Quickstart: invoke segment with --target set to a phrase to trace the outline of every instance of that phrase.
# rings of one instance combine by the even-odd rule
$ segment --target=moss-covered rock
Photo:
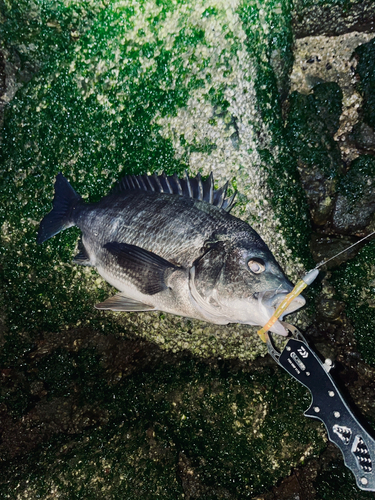
[[[133,367],[131,375],[118,376],[119,371],[129,365],[121,355],[109,363],[110,343],[102,338],[103,348],[95,350],[86,346],[76,351],[73,344],[62,347],[42,356],[36,352],[22,370],[24,387],[35,388],[37,380],[47,394],[49,410],[39,402],[27,418],[27,425],[18,428],[18,438],[23,434],[25,439],[39,433],[55,436],[52,441],[30,452],[27,445],[19,450],[17,459],[9,462],[0,482],[0,489],[7,498],[47,498],[52,495],[64,498],[149,498],[177,499],[187,497],[194,498],[252,498],[269,487],[280,477],[288,473],[292,467],[317,454],[324,444],[322,429],[318,424],[312,424],[301,414],[309,399],[304,389],[276,367],[251,369],[230,364],[204,364],[185,355],[162,361],[158,352],[148,354],[150,361]],[[149,348],[129,342],[127,346],[127,356],[136,359],[136,349],[141,356]],[[15,399],[2,398],[12,416],[18,415],[20,410]],[[9,443],[2,443],[2,461],[15,453]],[[62,396],[68,406],[71,398],[75,402],[71,415],[61,409]],[[92,422],[99,407],[102,414],[101,425],[91,428]],[[60,429],[57,418],[53,427],[53,418],[59,408]],[[29,406],[36,395],[30,394]],[[43,415],[44,429],[39,425]]]
[[[373,39],[357,48],[354,54],[356,61],[357,59],[356,73],[358,80],[357,85],[357,89],[362,97],[362,104],[360,109],[361,119],[355,126],[352,132],[351,137],[359,150],[373,155],[375,151],[375,116],[374,112],[375,94],[375,76],[373,64],[375,56],[375,44]]]
[[[297,0],[294,2],[293,17],[293,25],[296,36],[301,37],[320,35],[327,35],[334,36],[353,31],[360,31],[370,28],[375,18],[375,7],[372,0],[364,0],[360,2],[344,0]]]
[[[270,59],[274,49],[288,54],[291,41],[290,31],[282,14],[290,9],[286,2],[276,10],[272,1],[263,9],[202,2],[187,3],[123,2],[113,1],[106,9],[95,9],[96,20],[79,37],[67,40],[68,22],[62,23],[59,37],[65,40],[53,58],[43,58],[51,39],[42,37],[47,27],[39,28],[34,34],[38,41],[35,49],[44,61],[43,68],[28,85],[19,90],[7,113],[3,143],[1,184],[2,260],[6,310],[10,332],[32,337],[38,332],[53,331],[83,324],[97,331],[133,331],[173,351],[188,349],[200,356],[217,355],[250,359],[265,350],[255,334],[244,338],[242,327],[219,328],[157,314],[123,315],[94,311],[93,305],[112,292],[93,270],[78,268],[70,264],[79,232],[70,229],[39,248],[34,241],[38,224],[51,205],[54,175],[61,170],[72,182],[78,192],[93,201],[99,200],[122,174],[161,171],[181,173],[185,168],[206,175],[212,170],[219,184],[228,178],[241,194],[235,213],[248,220],[277,254],[290,276],[309,259],[307,210],[294,163],[288,158],[282,135],[281,109]],[[49,2],[38,4],[38,20],[49,25]],[[71,16],[83,6],[69,6]],[[67,15],[63,7],[61,17]]]
[[[338,181],[338,194],[333,215],[333,226],[338,232],[345,233],[362,230],[374,222],[375,204],[375,193],[374,189],[375,183],[375,159],[371,156],[367,155],[363,155],[353,161],[348,172]]]
[[[333,282],[346,306],[346,313],[353,323],[355,330],[355,334],[360,352],[367,363],[375,365],[375,340],[373,335],[375,324],[375,316],[374,312],[375,304],[374,298],[375,286],[375,246],[374,242],[370,242],[362,249],[354,259],[347,263],[344,269],[341,268],[336,271],[333,277]]]
[[[1,362],[3,380],[0,413],[4,426],[2,448],[4,463],[2,494],[26,497],[57,495],[75,498],[180,498],[247,498],[259,493],[323,445],[320,428],[306,422],[301,413],[306,393],[285,375],[265,368],[251,374],[243,367],[234,373],[189,359],[169,358],[167,353],[188,350],[199,357],[255,359],[265,349],[250,327],[235,325],[223,328],[162,314],[118,314],[97,312],[92,306],[114,292],[92,269],[71,265],[79,232],[74,228],[37,247],[35,240],[38,223],[51,206],[54,176],[61,170],[84,197],[96,202],[122,174],[161,171],[181,173],[184,169],[206,175],[212,170],[219,184],[228,178],[240,194],[235,213],[251,223],[278,255],[290,276],[309,259],[307,210],[294,162],[289,160],[283,136],[279,96],[291,66],[290,3],[269,1],[262,9],[223,2],[110,2],[103,8],[102,4],[41,2],[7,5],[4,28],[7,54],[19,54],[24,38],[34,50],[24,60],[35,64],[28,83],[22,81],[6,114],[1,162],[0,211],[2,229],[1,268],[5,326]],[[152,344],[136,343],[135,336],[161,345],[165,356]]]
[[[322,226],[328,221],[334,206],[337,178],[342,168],[341,153],[338,145],[333,136],[339,128],[339,120],[342,104],[342,92],[337,83],[322,83],[315,86],[311,94],[305,95],[294,91],[289,97],[289,107],[286,130],[291,152],[297,163],[303,185],[307,195],[312,219],[317,226]]]
[[[219,185],[227,178],[240,193],[235,214],[247,220],[263,237],[292,279],[312,264],[309,249],[310,219],[296,164],[297,150],[307,145],[298,128],[308,134],[307,125],[320,119],[325,149],[316,160],[324,171],[324,181],[337,174],[339,158],[333,138],[341,108],[341,93],[336,84],[321,85],[304,102],[300,116],[291,99],[295,126],[292,141],[285,133],[279,98],[287,94],[292,55],[291,2],[268,0],[259,5],[224,1],[162,2],[156,1],[58,2],[24,0],[2,5],[4,53],[12,66],[13,84],[8,73],[8,100],[17,92],[6,113],[0,173],[1,263],[0,267],[2,312],[0,327],[0,418],[2,423],[0,496],[7,498],[142,498],[241,499],[264,493],[290,470],[321,451],[324,445],[324,428],[301,415],[310,402],[305,390],[264,359],[247,364],[265,351],[254,330],[244,326],[219,327],[163,314],[129,314],[96,312],[92,306],[114,292],[92,269],[71,265],[79,232],[73,227],[39,247],[35,242],[38,224],[52,204],[54,176],[61,170],[84,197],[97,202],[124,173],[200,171],[205,176],[212,170]],[[348,474],[349,491],[355,480]],[[364,304],[370,307],[366,293]]]
[[[334,284],[345,304],[347,314],[353,323],[359,350],[366,361],[372,365],[375,361],[375,354],[373,338],[373,330],[375,319],[373,299],[374,266],[373,265],[375,256],[373,242],[366,245],[352,261],[348,262],[346,266],[337,270],[334,274]],[[367,234],[373,230],[375,206],[374,190],[375,162],[373,156],[367,155],[362,155],[352,162],[346,174],[341,176],[338,183],[338,195],[333,216],[333,225],[337,232]],[[372,105],[374,97],[374,79],[373,72],[375,53],[373,40],[360,46],[356,51],[358,62],[356,70],[359,77],[358,88],[363,97],[362,107],[360,113],[362,119],[358,124],[353,134],[357,141],[357,148],[363,142],[357,134],[365,127],[373,132],[374,123]],[[368,149],[372,148],[371,144],[367,144]]]
[[[358,63],[356,69],[359,79],[358,88],[363,97],[362,111],[363,117],[363,121],[375,130],[375,115],[374,111],[375,97],[375,72],[373,64],[375,57],[375,41],[371,40],[370,42],[362,45],[356,49],[355,54],[358,59]]]
[[[330,500],[336,497],[339,490],[340,492],[340,496],[353,500],[367,500],[373,497],[373,493],[359,490],[352,480],[350,471],[339,461],[333,461],[318,475],[314,483],[314,486],[316,490],[316,497],[320,500]]]

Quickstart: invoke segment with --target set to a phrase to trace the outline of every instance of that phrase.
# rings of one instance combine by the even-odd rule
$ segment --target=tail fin
[[[61,231],[74,225],[72,218],[72,211],[77,205],[81,199],[81,196],[77,194],[68,181],[60,172],[56,177],[55,186],[55,192],[52,211],[45,216],[41,222],[38,232],[37,239],[37,243],[41,244]]]

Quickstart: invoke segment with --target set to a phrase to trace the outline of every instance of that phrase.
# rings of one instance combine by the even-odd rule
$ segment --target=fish
[[[96,203],[85,203],[61,172],[56,176],[53,209],[41,220],[36,241],[41,244],[61,231],[76,225],[81,231],[77,253],[72,262],[76,264],[95,267],[98,273],[120,292],[95,306],[99,310],[123,311],[128,312],[159,311],[220,325],[235,323],[263,326],[293,287],[264,241],[248,223],[230,214],[236,193],[227,198],[228,182],[220,188],[215,188],[213,174],[203,180],[200,174],[190,178],[186,172],[184,177],[162,175],[126,175],[109,193]],[[269,331],[285,336],[289,334],[281,322],[284,316],[304,306],[306,300],[299,294]]]

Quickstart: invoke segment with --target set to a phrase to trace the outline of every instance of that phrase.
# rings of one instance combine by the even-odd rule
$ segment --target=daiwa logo
[[[303,346],[297,349],[298,353],[304,358],[307,358],[309,354],[307,350],[306,352],[306,350]]]

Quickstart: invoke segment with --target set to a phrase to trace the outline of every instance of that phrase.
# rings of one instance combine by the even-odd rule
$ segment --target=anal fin
[[[73,259],[73,263],[86,266],[92,266],[91,261],[90,263],[90,258],[85,248],[81,237],[78,242],[78,253]]]
[[[95,305],[96,309],[104,310],[121,311],[133,312],[150,311],[156,309],[153,307],[125,296],[120,293],[112,297],[110,297],[103,302]]]

